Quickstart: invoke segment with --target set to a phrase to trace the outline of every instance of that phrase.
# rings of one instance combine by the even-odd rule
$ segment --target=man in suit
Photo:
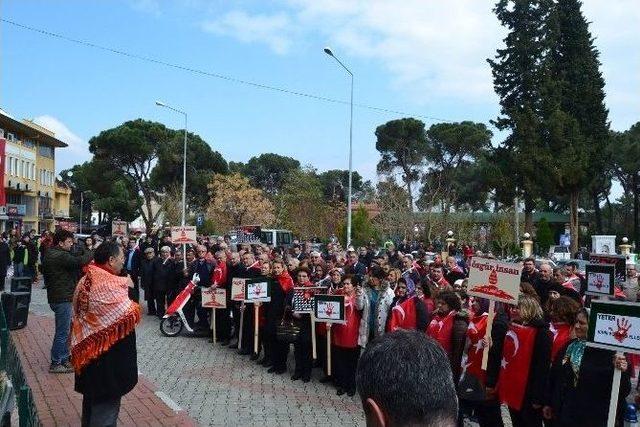
[[[127,274],[129,274],[134,284],[134,292],[135,300],[138,301],[139,291],[139,281],[141,260],[142,256],[134,238],[128,241],[128,246],[125,250],[125,263],[124,267]]]

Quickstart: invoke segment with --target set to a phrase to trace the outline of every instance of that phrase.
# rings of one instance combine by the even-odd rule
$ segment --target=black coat
[[[10,248],[7,242],[1,241],[0,242],[0,271],[5,271],[5,275],[6,275],[6,271],[11,262]]]
[[[568,343],[559,353],[551,369],[548,386],[548,404],[552,407],[559,426],[601,427],[607,424],[608,413],[614,369],[613,365],[614,351],[588,347],[585,348],[580,368],[577,385],[575,383],[576,378],[570,362],[564,360],[567,349],[570,343]],[[624,414],[625,400],[631,389],[630,377],[628,371],[622,373],[618,402],[617,418],[621,420]]]
[[[175,286],[174,260],[171,257],[164,261],[160,258],[156,258],[154,262],[153,281],[153,288],[154,292],[165,293],[170,290],[172,290]]]
[[[125,251],[125,260],[124,267],[127,268],[130,253],[133,252],[131,263],[131,269],[127,269],[127,273],[131,275],[133,281],[137,284],[137,279],[140,273],[141,261],[142,255],[139,249],[129,249]]]
[[[108,350],[85,367],[80,374],[75,376],[75,391],[95,401],[105,400],[120,397],[126,394],[134,388],[138,381],[138,374],[136,340],[135,330],[118,342]]]
[[[265,318],[265,334],[275,337],[277,325],[281,322],[284,315],[286,303],[286,294],[282,289],[278,281],[273,279],[269,279],[269,284],[271,292],[271,301],[266,305]]]
[[[34,244],[30,242],[25,245],[23,242],[14,248],[14,254],[13,261],[16,263],[23,263],[25,251],[28,251],[28,255],[27,266],[34,268],[38,258],[38,253],[36,248]]]
[[[141,263],[140,272],[141,281],[142,287],[145,292],[145,300],[153,299],[154,268],[155,270],[156,261],[155,257],[151,259],[144,258]]]

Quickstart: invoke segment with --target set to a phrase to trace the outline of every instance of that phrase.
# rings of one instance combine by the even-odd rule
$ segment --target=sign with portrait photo
[[[596,296],[614,295],[614,289],[615,267],[614,265],[600,264],[588,264],[586,267],[586,272],[587,288],[584,294]]]
[[[245,283],[247,279],[243,278],[233,278],[231,288],[231,300],[236,301],[245,301]]]
[[[247,279],[245,282],[245,292],[244,290],[245,297],[244,301],[247,303],[264,302],[268,302],[271,300],[271,296],[269,284],[268,280],[260,279]]]
[[[634,303],[614,301],[604,301],[594,300],[591,304],[587,337],[588,346],[623,352],[640,354],[640,306]]]
[[[333,323],[345,323],[345,304],[343,295],[316,295],[314,301],[314,314],[316,322]]]
[[[226,308],[226,289],[220,288],[202,288],[202,308],[209,308],[222,309]]]

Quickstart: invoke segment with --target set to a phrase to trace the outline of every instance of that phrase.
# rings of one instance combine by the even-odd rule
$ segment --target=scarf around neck
[[[71,332],[71,362],[78,375],[86,365],[106,352],[116,343],[131,333],[141,318],[140,306],[128,298],[128,278],[117,276],[103,267],[92,263],[87,266],[86,273],[81,279],[74,293]]]
[[[580,367],[586,346],[586,340],[582,339],[577,339],[570,343],[567,348],[563,363],[569,362],[574,373],[574,386],[577,386],[578,381],[579,377]]]

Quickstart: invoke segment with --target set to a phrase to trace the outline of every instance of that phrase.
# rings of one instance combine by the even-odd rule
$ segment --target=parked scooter
[[[162,334],[168,337],[174,337],[180,334],[184,326],[188,332],[193,333],[194,331],[190,326],[185,317],[183,310],[184,307],[191,298],[200,280],[199,276],[196,272],[185,288],[180,292],[167,309],[160,323],[160,330]]]

